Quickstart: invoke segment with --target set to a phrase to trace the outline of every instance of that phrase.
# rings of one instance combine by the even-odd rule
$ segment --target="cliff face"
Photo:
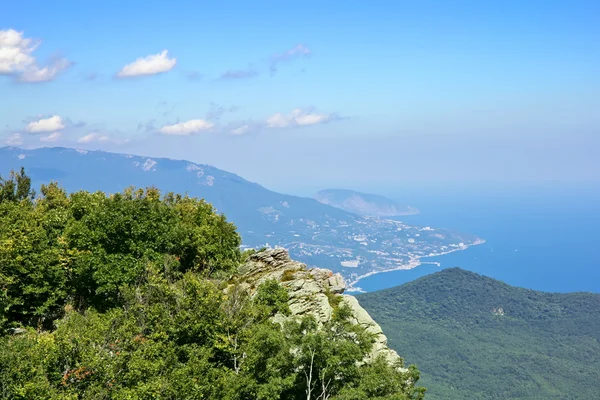
[[[344,280],[341,275],[325,269],[317,268],[308,269],[305,264],[292,260],[285,249],[271,249],[252,255],[241,270],[240,282],[252,288],[256,288],[266,280],[277,279],[288,292],[291,318],[312,314],[320,325],[332,319],[334,305],[337,301],[345,303],[351,309],[353,322],[360,325],[375,336],[375,340],[371,354],[371,358],[381,354],[391,363],[399,359],[398,354],[387,346],[387,339],[380,327],[359,304],[356,298],[350,295],[344,295],[345,285]],[[285,317],[281,315],[275,315],[275,321],[282,321]]]

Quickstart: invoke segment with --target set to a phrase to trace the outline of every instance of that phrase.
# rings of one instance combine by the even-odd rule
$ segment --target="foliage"
[[[26,177],[22,174],[11,174],[11,179],[3,182],[0,206],[0,276],[1,300],[0,317],[6,326],[23,325],[51,327],[54,320],[62,315],[62,308],[70,301],[78,310],[91,306],[104,311],[121,303],[121,288],[134,284],[141,279],[148,263],[160,264],[165,275],[174,279],[189,270],[209,274],[221,270],[232,270],[238,265],[240,258],[239,246],[240,240],[234,226],[226,221],[224,216],[214,213],[212,206],[200,200],[169,193],[162,198],[156,188],[129,190],[109,196],[102,193],[77,192],[69,195],[55,183],[42,186],[40,197],[32,201]]]
[[[31,190],[31,180],[25,173],[24,167],[18,173],[12,170],[8,179],[4,179],[0,176],[0,203],[6,201],[12,201],[14,202],[26,200],[31,200],[35,197],[35,192]]]
[[[281,279],[282,282],[285,282],[293,280],[297,271],[290,269],[283,271],[283,273]]]
[[[337,310],[342,300],[342,297],[335,294],[328,289],[325,293],[328,299],[328,302],[333,309]]]
[[[272,316],[279,312],[285,315],[289,315],[290,311],[288,301],[288,295],[286,290],[280,285],[278,281],[272,279],[266,281],[259,286],[255,298],[255,303],[261,305],[262,305],[268,309],[268,313]]]
[[[424,373],[429,399],[530,399],[595,398],[600,389],[600,295],[588,293],[561,294],[540,292],[512,287],[501,282],[453,267],[395,288],[357,296],[361,304],[380,324],[392,347],[400,351],[406,359],[417,364]]]
[[[412,367],[407,372],[380,360],[365,363],[373,339],[363,328],[349,321],[349,312],[340,306],[331,321],[320,328],[311,316],[275,324],[273,316],[289,315],[287,291],[276,281],[266,281],[257,288],[217,278],[221,272],[233,273],[242,259],[236,228],[201,200],[169,194],[162,197],[157,189],[133,190],[109,196],[102,193],[77,192],[69,195],[55,183],[42,187],[38,198],[34,199],[23,171],[2,182],[0,209],[0,315],[3,333],[0,337],[0,397],[10,399],[327,399],[421,399],[423,390],[415,386],[419,375]]]
[[[3,337],[0,344],[0,393],[5,398],[148,398],[171,399],[177,398],[268,399],[330,398],[351,399],[379,398],[384,399],[417,399],[420,392],[411,382],[419,378],[412,370],[408,373],[401,372],[381,360],[371,364],[360,363],[370,349],[373,340],[364,330],[346,320],[336,319],[320,329],[312,317],[286,322],[283,327],[271,321],[268,314],[262,313],[263,300],[238,293],[237,309],[232,313],[231,296],[226,296],[214,282],[204,279],[198,273],[187,272],[178,281],[170,282],[155,267],[149,267],[143,282],[125,294],[123,307],[101,312],[91,309],[81,312],[68,308],[64,317],[58,320],[54,331],[37,333],[31,328],[24,333]],[[274,283],[269,283],[258,291],[273,292]]]

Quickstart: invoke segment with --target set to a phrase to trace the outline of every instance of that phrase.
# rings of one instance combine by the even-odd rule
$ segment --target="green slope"
[[[593,399],[600,398],[600,294],[584,293],[561,294],[540,292],[513,287],[496,280],[453,267],[395,288],[358,296],[360,303],[382,327],[392,347],[405,357],[408,363],[415,363],[422,372],[422,385],[428,388],[427,399]]]

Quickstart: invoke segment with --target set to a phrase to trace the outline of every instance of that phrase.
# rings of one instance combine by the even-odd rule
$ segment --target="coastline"
[[[348,282],[345,292],[356,293],[364,293],[366,292],[356,285],[361,280],[370,276],[377,274],[401,270],[409,270],[424,264],[436,264],[440,267],[440,262],[433,262],[421,261],[421,259],[436,257],[460,251],[466,250],[470,247],[486,243],[485,239],[478,238],[472,243],[463,247],[447,251],[419,257],[411,257],[408,263],[392,268],[381,270],[372,271],[359,276],[351,282]]]
[[[416,208],[411,206],[407,206],[408,210],[406,211],[400,212],[394,215],[382,216],[382,218],[396,217],[405,216],[412,216],[420,214],[420,210]]]

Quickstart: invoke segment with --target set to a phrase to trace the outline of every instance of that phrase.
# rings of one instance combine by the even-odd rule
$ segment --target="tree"
[[[35,192],[31,188],[31,179],[26,175],[23,166],[18,173],[11,171],[8,179],[3,179],[0,175],[0,203],[7,201],[17,202],[25,200],[31,201],[35,196]]]
[[[163,199],[158,188],[127,189],[123,192],[108,196],[102,192],[92,193],[81,191],[69,195],[56,182],[41,186],[41,196],[33,202],[29,178],[22,169],[19,174],[12,173],[9,180],[0,179],[0,322],[4,327],[22,325],[51,328],[54,320],[62,315],[64,306],[69,302],[79,311],[91,306],[102,311],[123,304],[122,291],[142,280],[148,264],[162,265],[173,280],[190,270],[208,275],[235,269],[241,260],[239,246],[241,241],[234,225],[215,212],[212,206],[201,200],[168,194]]]

